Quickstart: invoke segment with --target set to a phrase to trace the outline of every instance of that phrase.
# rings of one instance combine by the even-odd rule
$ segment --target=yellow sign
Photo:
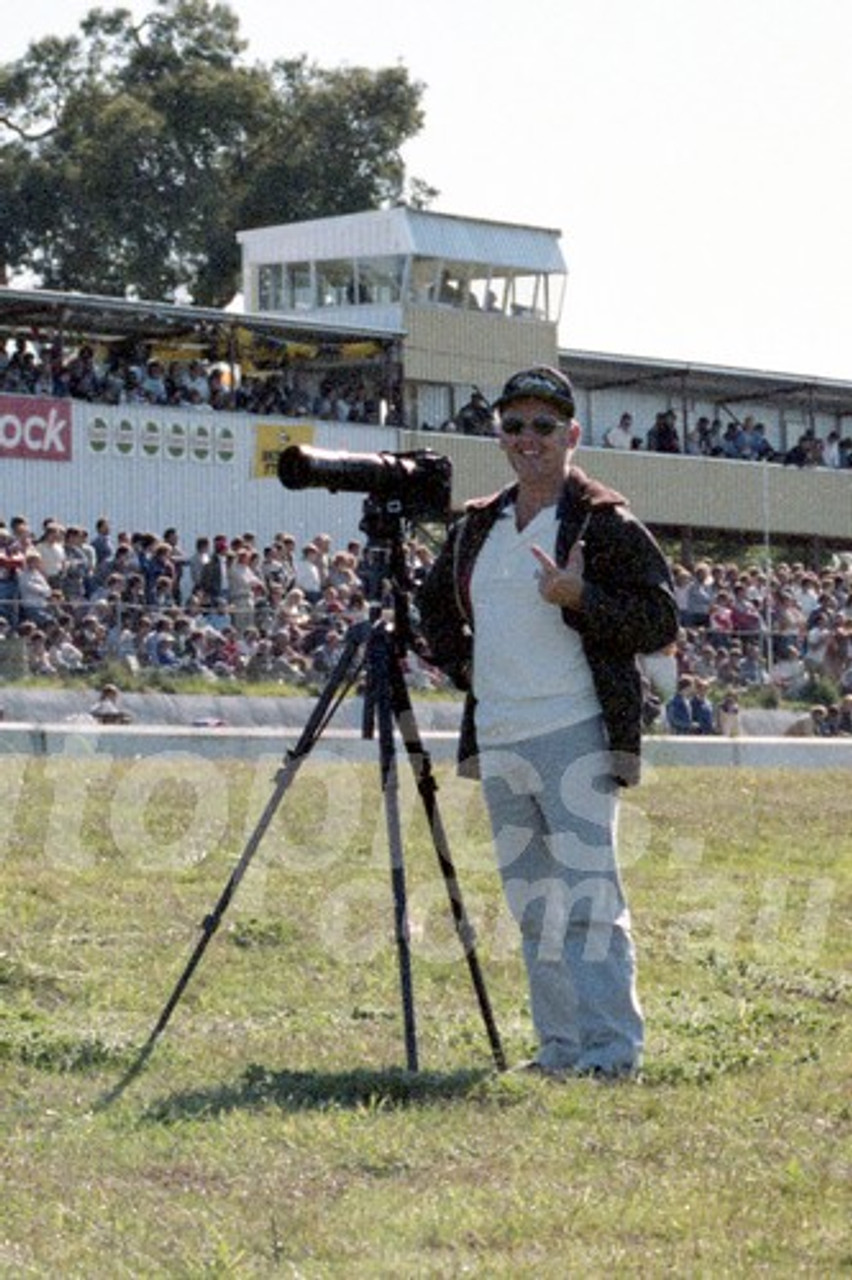
[[[277,478],[278,457],[281,452],[290,445],[304,445],[313,443],[315,434],[314,424],[280,424],[262,423],[255,426],[255,444],[253,474],[254,478]]]

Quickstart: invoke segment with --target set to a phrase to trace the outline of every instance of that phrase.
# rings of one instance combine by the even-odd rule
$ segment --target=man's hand
[[[539,565],[538,577],[540,594],[548,602],[563,608],[582,609],[584,557],[582,541],[578,541],[572,547],[565,567],[560,568],[551,557],[538,546],[532,546],[531,551]]]

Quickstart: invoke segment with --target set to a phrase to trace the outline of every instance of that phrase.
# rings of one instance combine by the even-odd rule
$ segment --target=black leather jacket
[[[584,539],[584,582],[582,611],[562,610],[564,621],[580,634],[602,710],[608,738],[612,775],[620,785],[631,785],[639,781],[642,696],[636,654],[656,652],[674,641],[679,623],[670,573],[663,554],[647,528],[628,510],[625,498],[571,466],[558,508],[556,562],[563,566],[576,539]],[[470,685],[474,621],[469,587],[476,558],[496,519],[514,502],[517,485],[497,494],[473,501],[451,529],[445,545],[416,597],[416,607],[432,661],[467,693],[459,750],[460,770],[469,776],[476,776],[475,702]]]

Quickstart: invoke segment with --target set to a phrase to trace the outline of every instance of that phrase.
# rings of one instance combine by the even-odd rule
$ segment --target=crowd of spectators
[[[50,517],[33,531],[26,516],[0,521],[0,648],[14,639],[31,676],[109,671],[111,666],[128,670],[194,674],[216,679],[272,680],[318,687],[332,668],[349,625],[368,616],[361,540],[353,539],[338,549],[324,532],[301,544],[285,531],[260,546],[255,534],[201,536],[186,550],[175,527],[156,533],[113,532],[107,516],[96,520],[93,531]],[[719,704],[729,697],[728,713],[735,718],[737,699],[748,691],[769,690],[783,700],[825,701],[825,690],[837,694],[826,706],[828,726],[839,724],[835,703],[852,696],[852,565],[841,562],[818,573],[799,563],[765,566],[701,561],[693,565],[675,564],[672,569],[681,626],[673,651],[646,659],[645,676],[666,710],[667,727],[680,733],[688,722],[681,704],[668,709],[678,690],[690,703],[689,732],[719,732]],[[407,676],[415,687],[442,687],[444,679],[415,653],[409,654]],[[427,572],[432,552],[416,538],[405,544],[412,586]]]
[[[392,423],[399,420],[398,396],[378,379],[365,380],[361,373],[315,374],[277,370],[234,379],[228,364],[197,359],[164,361],[146,354],[144,349],[130,355],[113,352],[99,359],[93,346],[84,344],[67,357],[60,342],[39,345],[20,337],[9,352],[0,345],[0,393],[68,398],[107,404],[146,404],[293,416],[311,415],[322,420],[345,422]]]
[[[24,515],[0,524],[0,657],[4,646],[14,645],[23,660],[23,673],[34,676],[110,673],[110,669],[139,672],[196,675],[215,680],[242,679],[320,687],[334,666],[349,625],[369,617],[369,602],[365,597],[362,542],[355,539],[336,549],[325,532],[300,545],[292,534],[281,532],[262,548],[253,533],[197,537],[191,551],[184,551],[175,527],[162,534],[113,532],[108,517],[98,518],[93,532],[49,517],[35,532]],[[430,688],[442,678],[412,653],[406,660],[406,676],[413,687]],[[414,540],[406,548],[410,581],[414,585],[431,560],[428,548]]]
[[[603,443],[606,448],[637,450],[700,457],[712,457],[735,461],[765,461],[800,467],[820,466],[833,469],[852,469],[852,439],[832,429],[823,439],[812,426],[799,435],[794,445],[787,449],[776,448],[769,441],[764,423],[749,415],[742,420],[732,419],[725,426],[720,419],[701,416],[683,433],[679,432],[676,411],[669,409],[656,414],[654,422],[644,436],[635,431],[632,413],[624,412],[617,423],[604,434]]]
[[[67,355],[59,341],[41,343],[18,336],[8,351],[7,344],[0,345],[0,393],[71,398],[106,404],[153,404],[293,417],[310,416],[326,421],[403,425],[403,415],[398,389],[385,385],[380,372],[366,378],[362,371],[332,374],[280,369],[235,378],[228,364],[199,358],[163,362],[144,345],[131,354],[114,351],[100,357],[92,345],[84,344]],[[781,449],[770,444],[764,424],[751,415],[726,422],[703,415],[682,430],[675,409],[659,410],[647,431],[635,429],[633,415],[627,410],[603,436],[604,447],[745,461],[766,461],[801,467],[852,468],[852,438],[833,430],[821,437],[813,427],[803,431],[789,448]],[[494,429],[488,401],[476,387],[470,403],[439,429],[477,435],[488,434]]]
[[[800,563],[778,563],[768,572],[763,566],[700,562],[691,567],[678,563],[672,568],[682,629],[669,662],[668,685],[663,688],[667,729],[677,733],[736,732],[739,696],[748,691],[769,690],[779,699],[811,701],[826,714],[815,716],[814,733],[849,733],[852,708],[852,569],[843,563],[817,573]],[[829,695],[828,706],[818,700]]]

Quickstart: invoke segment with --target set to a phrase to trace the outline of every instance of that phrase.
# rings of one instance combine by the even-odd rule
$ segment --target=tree
[[[422,85],[411,81],[404,67],[322,69],[303,58],[247,65],[237,16],[228,5],[200,0],[155,0],[155,9],[135,25],[128,10],[90,10],[75,37],[35,41],[18,62],[0,66],[0,265],[32,273],[43,287],[172,300],[178,295],[206,305],[221,305],[234,296],[240,259],[235,238],[238,228],[356,211],[400,200],[408,191],[421,204],[436,194],[417,179],[407,180],[400,147],[422,128]]]

